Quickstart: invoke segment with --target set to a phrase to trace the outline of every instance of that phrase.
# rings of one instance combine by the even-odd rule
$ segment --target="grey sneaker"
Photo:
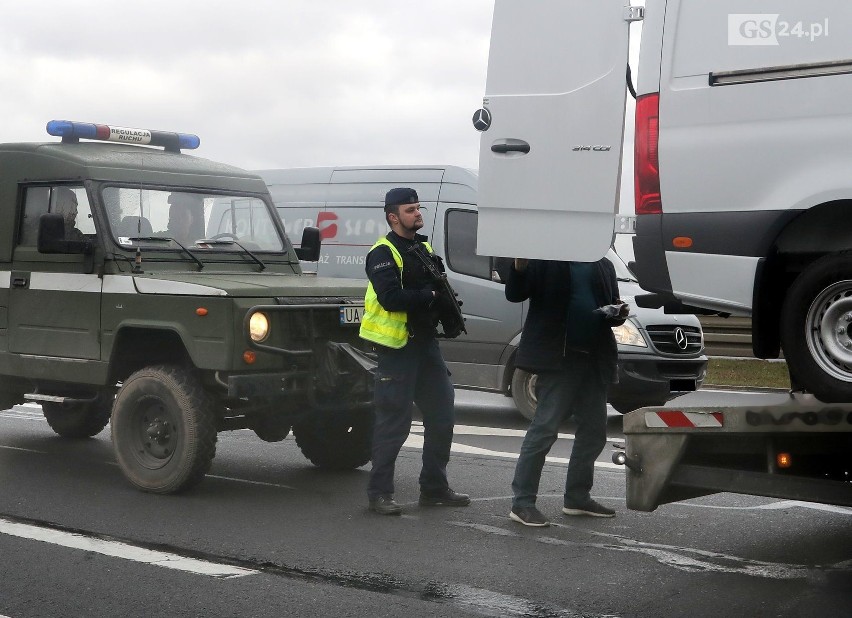
[[[583,516],[604,517],[608,518],[615,517],[615,511],[602,505],[589,497],[587,500],[579,503],[575,503],[567,504],[563,507],[562,512],[567,515],[574,516]]]
[[[381,496],[369,500],[369,510],[382,515],[400,515],[402,512],[402,507],[394,501],[393,496]]]
[[[526,526],[537,527],[546,527],[551,524],[540,511],[535,506],[529,507],[517,507],[513,506],[509,515],[510,519]]]

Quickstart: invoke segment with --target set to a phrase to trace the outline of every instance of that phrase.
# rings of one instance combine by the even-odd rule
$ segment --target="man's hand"
[[[630,311],[630,305],[625,303],[623,305],[622,303],[620,310],[618,314],[618,318],[622,319],[626,319],[629,315]]]
[[[525,258],[514,258],[514,268],[517,272],[522,273],[526,270],[529,260]]]

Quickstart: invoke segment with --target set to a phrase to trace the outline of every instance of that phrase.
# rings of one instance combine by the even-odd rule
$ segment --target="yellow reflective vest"
[[[365,296],[365,310],[361,322],[359,336],[364,339],[390,348],[399,349],[405,346],[409,337],[407,325],[408,317],[405,311],[387,311],[379,302],[375,291],[370,281]],[[386,237],[382,237],[371,247],[370,251],[381,245],[387,246],[390,250],[396,264],[400,271],[400,281],[402,281],[403,260],[398,250]],[[433,249],[427,241],[422,243],[430,253],[433,253]]]

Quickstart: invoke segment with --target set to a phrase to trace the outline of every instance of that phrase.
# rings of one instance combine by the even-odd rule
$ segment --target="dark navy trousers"
[[[412,418],[412,404],[416,403],[423,416],[424,434],[422,465],[419,482],[422,493],[440,491],[448,486],[446,468],[449,458],[454,426],[454,390],[436,340],[432,338],[423,340],[412,338],[402,349],[379,348],[378,365],[375,375],[375,418],[372,451],[372,465],[367,492],[370,499],[392,495],[394,491],[394,473],[397,456],[409,435]]]

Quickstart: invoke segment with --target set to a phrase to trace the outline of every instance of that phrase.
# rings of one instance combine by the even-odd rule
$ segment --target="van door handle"
[[[28,283],[28,277],[15,276],[17,277],[13,277],[11,282],[13,287],[27,287]]]
[[[494,142],[491,147],[492,152],[500,154],[506,154],[516,152],[526,154],[530,152],[530,146],[526,141],[515,139],[503,139]]]

